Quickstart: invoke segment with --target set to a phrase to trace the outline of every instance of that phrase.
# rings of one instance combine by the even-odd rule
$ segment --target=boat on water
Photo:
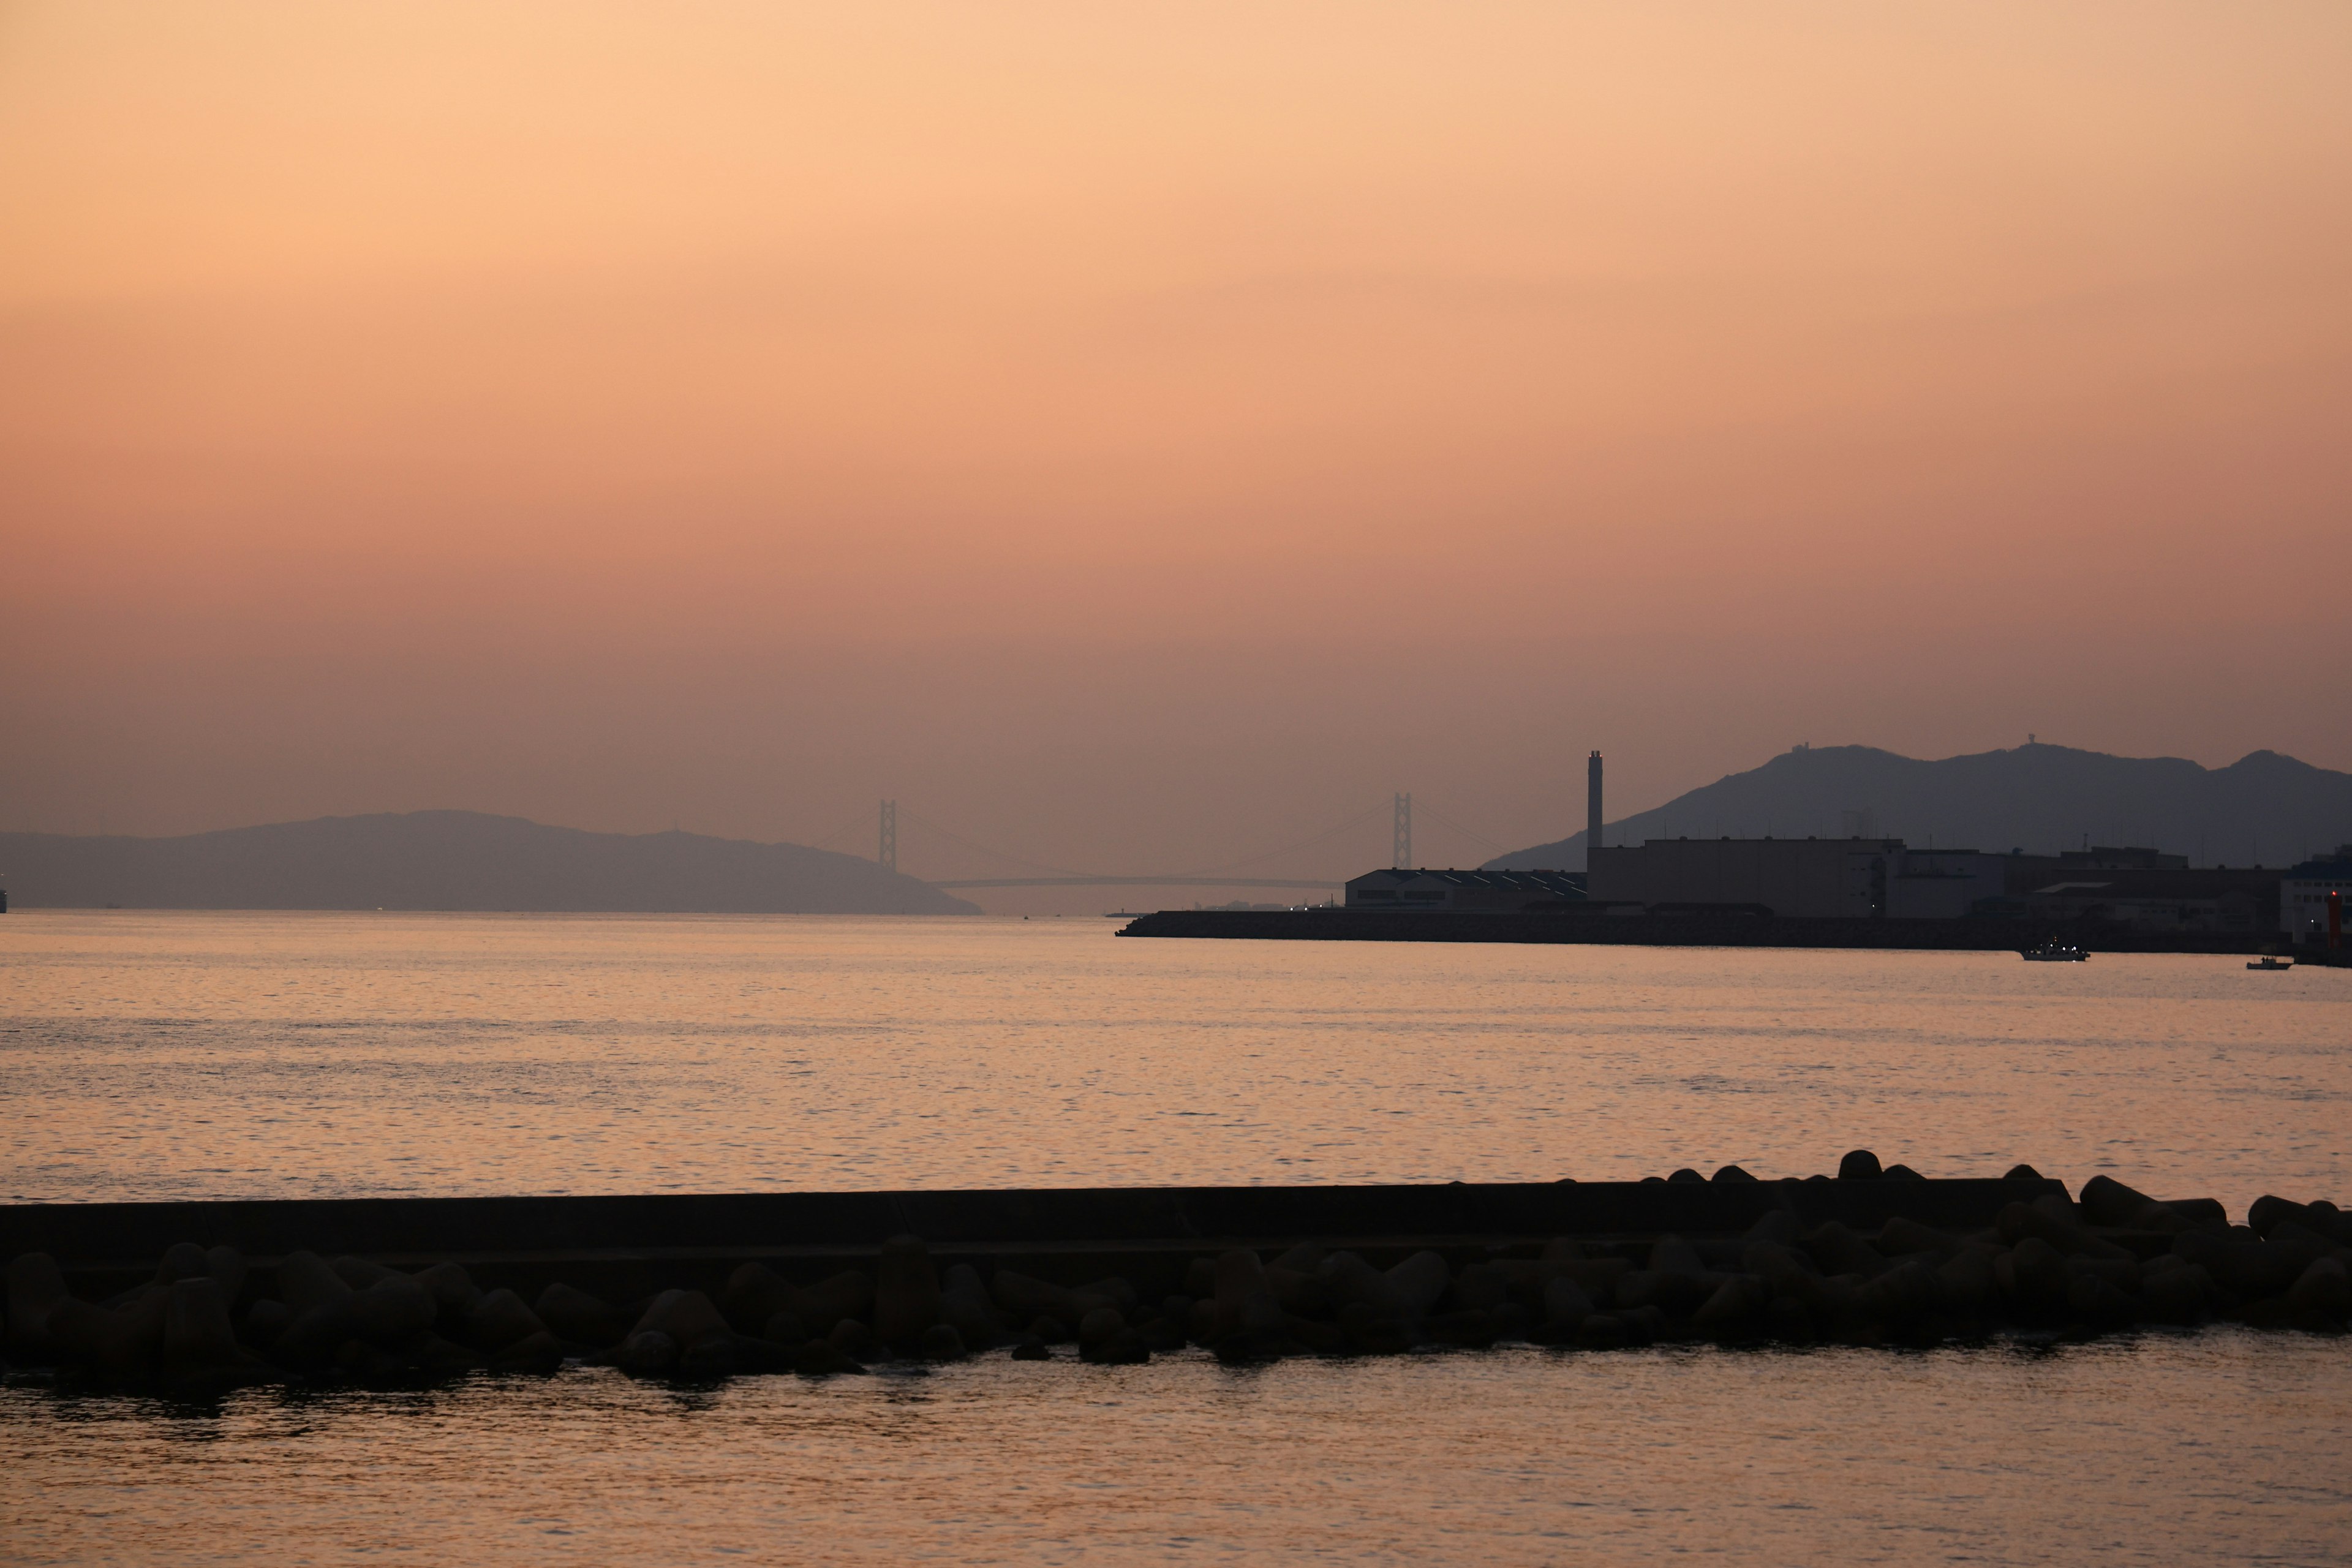
[[[2021,949],[2021,957],[2031,962],[2085,962],[2089,954],[2080,946],[2046,942],[2037,947]]]
[[[2256,961],[2247,963],[2245,966],[2248,971],[2284,971],[2294,967],[2292,962],[2266,954]]]

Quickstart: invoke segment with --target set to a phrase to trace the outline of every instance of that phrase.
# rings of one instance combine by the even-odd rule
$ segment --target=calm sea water
[[[2249,973],[2237,958],[2098,956],[2084,965],[2024,964],[2016,955],[1115,940],[1106,920],[617,918],[16,911],[0,921],[0,1194],[14,1201],[293,1194],[1624,1178],[1737,1161],[1760,1175],[1821,1172],[1859,1144],[1936,1175],[1995,1174],[2020,1159],[2075,1183],[2105,1169],[2173,1196],[2218,1195],[2237,1210],[2264,1191],[2352,1198],[2352,971]]]
[[[2105,1169],[2170,1195],[2352,1197],[2352,972],[2248,974],[2235,959],[2098,957],[2084,966],[2024,965],[2015,956],[1117,942],[1110,921],[16,912],[0,922],[0,1187],[11,1199],[1634,1176],[1734,1160],[1764,1175],[1816,1172],[1858,1143],[1935,1174],[1994,1173],[2020,1158],[2074,1183]],[[2352,1345],[2226,1330],[2074,1345],[1885,1352],[1438,1354],[1234,1372],[1195,1354],[1120,1370],[1002,1360],[818,1385],[776,1376],[696,1391],[635,1384],[600,1370],[402,1394],[247,1392],[211,1407],[0,1387],[0,1557],[11,1561],[1252,1561],[1738,1562],[2341,1562],[2352,1557]]]

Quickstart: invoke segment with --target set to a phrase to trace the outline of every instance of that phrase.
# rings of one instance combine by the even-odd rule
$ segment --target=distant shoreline
[[[796,845],[728,839],[679,832],[626,836],[552,826],[516,818],[458,810],[314,819],[165,838],[0,833],[0,881],[16,908],[577,913],[710,913],[978,914],[978,906],[865,858]]]
[[[2255,954],[2284,943],[2284,933],[2271,931],[2164,933],[2119,928],[2063,926],[1986,920],[1853,920],[1667,915],[1619,917],[1595,914],[1363,911],[1340,909],[1273,911],[1162,911],[1139,919],[1117,933],[1123,937],[1271,941],[1434,942],[1928,951],[2013,952],[2052,940],[2096,952],[2141,953]]]

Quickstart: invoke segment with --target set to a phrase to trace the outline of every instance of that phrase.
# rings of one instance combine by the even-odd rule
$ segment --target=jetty
[[[1741,1345],[1932,1343],[2006,1334],[2074,1336],[2220,1322],[2341,1334],[2352,1311],[2352,1220],[2330,1203],[2265,1196],[2235,1220],[2212,1198],[2158,1199],[2101,1174],[2076,1192],[2023,1164],[1995,1177],[1930,1179],[1855,1150],[1830,1174],[1762,1181],[1736,1166],[1629,1182],[208,1201],[0,1205],[0,1254],[9,1257],[1,1333],[9,1367],[85,1385],[207,1394],[247,1384],[316,1381],[394,1385],[480,1373],[551,1373],[570,1365],[608,1365],[639,1377],[830,1376],[1003,1351],[1016,1359],[1130,1363],[1196,1348],[1229,1363],[1530,1343],[1595,1352],[1684,1340]]]

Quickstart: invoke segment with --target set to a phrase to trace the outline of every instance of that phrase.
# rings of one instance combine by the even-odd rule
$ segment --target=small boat
[[[2021,950],[2021,957],[2031,962],[2086,962],[2088,955],[2080,946],[2046,942],[2036,947]]]
[[[2248,963],[2245,966],[2248,971],[2282,971],[2290,969],[2294,966],[2291,962],[2273,956],[2265,955],[2256,961]]]

